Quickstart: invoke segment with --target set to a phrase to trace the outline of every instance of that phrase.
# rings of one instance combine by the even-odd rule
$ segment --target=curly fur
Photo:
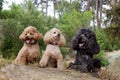
[[[39,63],[41,67],[48,67],[46,66],[53,67],[57,67],[59,69],[63,69],[63,57],[60,50],[60,47],[64,46],[65,42],[65,39],[60,30],[56,28],[53,28],[47,32],[44,37],[44,41],[47,45],[46,49],[42,57],[42,58]]]
[[[19,35],[19,40],[20,38],[23,42],[24,40],[24,45],[23,46],[19,52],[14,62],[16,64],[25,64],[23,65],[28,64],[28,62],[33,62],[37,59],[40,58],[40,51],[38,41],[40,39],[43,37],[42,34],[37,31],[35,27],[29,26],[27,28],[26,27],[20,36]]]
[[[98,43],[97,42],[95,33],[91,30],[89,29],[80,29],[76,35],[72,40],[71,43],[73,45],[71,45],[73,49],[77,51],[76,58],[75,56],[75,61],[74,63],[70,63],[69,66],[69,68],[75,69],[79,70],[83,72],[91,72],[95,71],[95,68],[100,68],[100,60],[98,59],[94,59],[93,56],[94,54],[98,54],[100,52],[100,48]]]

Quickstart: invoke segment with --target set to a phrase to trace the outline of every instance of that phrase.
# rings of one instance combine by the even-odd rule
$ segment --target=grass
[[[0,68],[1,68],[10,64],[13,62],[13,59],[10,59],[0,58]]]

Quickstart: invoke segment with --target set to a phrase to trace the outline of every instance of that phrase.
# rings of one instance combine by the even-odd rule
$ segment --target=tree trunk
[[[63,8],[62,10],[61,8],[61,16],[60,17],[64,14],[66,9],[65,5],[64,0],[61,0],[61,4]]]
[[[55,17],[55,8],[56,2],[57,1],[53,0],[53,4],[54,12],[54,19]]]
[[[98,0],[96,0],[96,16],[97,28],[98,28],[99,19],[98,14],[99,16],[98,12],[99,14],[98,10],[99,12],[98,7]]]
[[[47,18],[48,10],[48,0],[46,0],[46,16]]]
[[[99,21],[100,19],[99,24],[99,30],[101,28],[102,18],[102,6],[103,0],[100,0],[100,16]]]
[[[90,0],[87,0],[87,3],[86,10],[90,10]]]
[[[72,0],[70,0],[70,4],[72,4]]]
[[[111,5],[113,8],[116,4],[116,0],[111,0]]]
[[[79,11],[81,12],[82,5],[82,1],[80,0],[79,0],[80,4],[79,5]]]

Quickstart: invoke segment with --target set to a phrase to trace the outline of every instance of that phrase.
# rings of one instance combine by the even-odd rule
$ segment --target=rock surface
[[[0,80],[9,80],[8,77],[5,75],[6,74],[1,71],[0,72]]]
[[[100,79],[90,76],[92,75],[86,74],[87,75],[83,74],[82,74],[78,71],[67,70],[61,71],[55,69],[45,68],[40,68],[36,66],[32,66],[18,65],[12,64],[10,65],[9,65],[1,69],[1,70],[4,74],[5,76],[6,74],[6,79],[4,79],[3,80],[7,80],[8,77],[9,79],[10,80],[100,80]],[[3,79],[1,79],[0,79],[1,80]]]
[[[106,53],[106,57],[110,63],[114,62],[116,58],[120,57],[120,50],[115,50],[117,51],[108,52]]]
[[[115,61],[108,66],[107,71],[110,75],[116,78],[116,80],[120,80],[120,57],[119,57],[115,59]]]

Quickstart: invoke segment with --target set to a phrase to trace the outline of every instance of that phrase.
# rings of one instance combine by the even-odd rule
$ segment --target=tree
[[[87,3],[86,10],[90,10],[90,5],[91,1],[90,3],[91,0],[87,0]]]
[[[112,39],[114,36],[114,39],[117,38],[118,38],[120,42],[120,1],[119,0],[114,2],[113,1],[115,0],[112,0],[111,3],[111,9],[110,10],[106,10],[106,12],[107,16],[106,14],[107,18],[105,21],[106,26],[108,22],[109,24],[108,25],[109,27],[104,30],[108,33],[109,38],[110,37],[112,36]],[[112,40],[114,41],[116,40]]]
[[[0,0],[0,13],[2,9],[2,7],[4,0]]]

